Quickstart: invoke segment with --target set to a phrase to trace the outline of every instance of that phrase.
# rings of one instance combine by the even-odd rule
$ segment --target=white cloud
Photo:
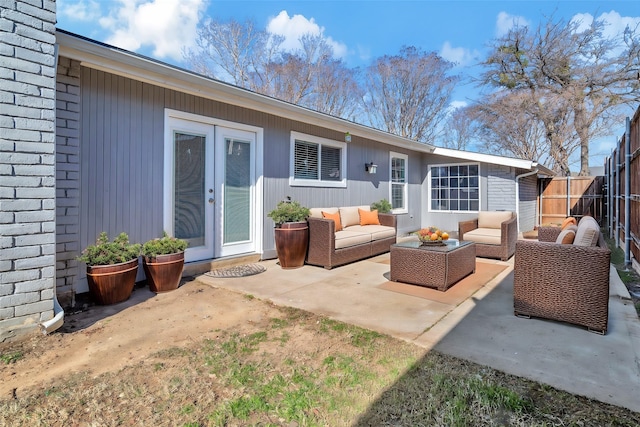
[[[526,26],[530,26],[530,22],[521,16],[511,15],[505,12],[500,12],[497,17],[495,35],[499,37],[506,35],[511,28],[518,26],[522,27]]]
[[[110,44],[129,50],[137,50],[144,46],[151,46],[153,50],[153,56],[160,58],[168,57],[177,60],[181,60],[183,47],[190,46],[196,39],[196,30],[200,13],[205,7],[205,0],[117,0],[112,3],[113,7],[108,16],[104,17],[99,20],[100,25],[112,33],[105,41]]]
[[[277,16],[271,19],[267,25],[267,31],[284,37],[283,48],[289,51],[293,51],[301,48],[299,38],[307,33],[316,36],[322,36],[329,45],[333,48],[334,56],[338,58],[342,58],[346,57],[348,50],[345,44],[336,41],[331,38],[324,35],[324,27],[319,26],[315,21],[314,18],[308,19],[302,15],[297,14],[290,17],[286,10],[282,10]]]
[[[452,101],[449,105],[449,107],[451,111],[456,110],[459,108],[463,108],[468,106],[468,102],[466,101]]]
[[[459,66],[467,65],[473,62],[477,58],[479,57],[479,52],[470,50],[466,48],[460,47],[453,47],[447,40],[443,45],[440,51],[440,56],[445,59]]]
[[[73,1],[61,0],[58,5],[58,12],[71,20],[77,21],[92,22],[98,19],[101,15],[100,5],[98,2],[91,0],[81,0]]]

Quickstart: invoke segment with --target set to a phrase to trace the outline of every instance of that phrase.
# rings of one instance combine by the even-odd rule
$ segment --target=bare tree
[[[205,75],[232,83],[236,85],[263,93],[271,84],[270,77],[266,72],[266,65],[276,60],[279,55],[279,51],[283,38],[258,29],[253,21],[248,20],[243,23],[232,20],[224,22],[213,19],[209,19],[197,29],[196,48],[184,53],[184,57],[190,69]]]
[[[253,21],[239,22],[232,20],[226,22],[210,19],[198,29],[197,47],[184,55],[189,67],[195,71],[263,94],[330,114],[352,119],[358,106],[357,100],[361,98],[359,87],[355,79],[356,72],[348,69],[341,60],[333,58],[333,50],[321,35],[304,35],[299,39],[301,48],[290,53],[282,49],[283,37],[258,29]]]
[[[491,153],[538,161],[550,167],[562,175],[566,175],[568,171],[569,158],[579,147],[579,142],[573,132],[569,109],[550,98],[540,99],[532,99],[530,92],[525,90],[515,91],[504,90],[485,97],[472,106],[468,108],[468,114],[472,119],[483,149]],[[541,110],[549,112],[548,117],[553,118],[553,122],[542,115]]]
[[[444,129],[440,139],[441,141],[440,146],[460,150],[467,150],[470,142],[477,139],[479,130],[478,122],[473,115],[473,109],[469,107],[460,107],[450,111],[446,119]]]
[[[515,26],[505,36],[494,41],[491,54],[484,63],[487,69],[482,78],[483,83],[512,90],[526,90],[539,107],[535,113],[544,124],[549,141],[557,136],[556,122],[565,122],[565,107],[570,108],[573,130],[580,141],[580,175],[587,175],[589,168],[589,143],[593,138],[607,134],[613,120],[619,120],[619,106],[625,103],[636,102],[640,99],[636,78],[640,62],[640,39],[636,28],[627,28],[624,34],[608,38],[604,36],[605,22],[597,19],[586,28],[578,21],[555,21],[551,18],[534,31],[525,26]],[[551,147],[559,152],[567,148],[564,141],[553,140]],[[564,107],[559,109],[552,108],[558,103]],[[553,103],[545,100],[553,99]]]
[[[434,144],[441,130],[439,125],[446,116],[452,92],[459,77],[448,75],[454,65],[433,53],[425,53],[414,47],[403,47],[397,56],[384,56],[376,60],[365,72],[363,108],[371,126],[414,140]]]

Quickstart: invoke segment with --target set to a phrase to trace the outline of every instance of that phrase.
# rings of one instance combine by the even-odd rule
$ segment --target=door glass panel
[[[204,195],[205,189],[205,136],[187,134],[176,132],[174,134],[175,159],[174,212],[174,231],[175,237],[187,240],[191,248],[205,245],[205,199]]]
[[[251,236],[251,168],[250,143],[230,138],[225,138],[225,153],[224,212],[223,240],[225,244],[250,240]]]

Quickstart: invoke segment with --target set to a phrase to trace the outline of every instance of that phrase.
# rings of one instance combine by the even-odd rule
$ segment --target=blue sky
[[[434,51],[458,65],[454,72],[471,76],[478,72],[477,64],[486,56],[488,42],[505,32],[516,22],[534,26],[552,16],[568,20],[577,19],[587,22],[595,18],[605,18],[612,33],[620,32],[625,25],[640,25],[640,2],[636,0],[610,1],[520,1],[490,1],[478,0],[456,1],[378,1],[366,0],[316,1],[184,0],[57,0],[58,27],[94,39],[178,65],[182,65],[182,50],[193,42],[198,23],[210,16],[223,20],[233,18],[240,21],[251,18],[261,27],[285,36],[285,46],[295,49],[297,37],[308,32],[322,35],[334,48],[334,53],[352,67],[365,66],[377,57],[396,54],[402,46],[415,46],[429,52]],[[624,131],[624,122],[612,131],[611,136],[595,142],[591,146],[590,164],[600,166]],[[464,105],[477,96],[478,91],[473,84],[460,84],[454,94],[453,106]]]

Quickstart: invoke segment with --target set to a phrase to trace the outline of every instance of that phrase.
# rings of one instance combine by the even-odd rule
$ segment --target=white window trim
[[[395,152],[389,152],[389,199],[392,203],[392,188],[393,184],[392,177],[392,162],[393,158],[397,158],[404,159],[405,169],[404,173],[405,179],[403,188],[403,192],[404,208],[400,208],[392,209],[391,213],[398,214],[405,214],[409,212],[408,205],[409,201],[408,200],[408,176],[409,178],[408,169],[408,155],[406,154]]]
[[[479,209],[482,205],[482,194],[481,187],[482,183],[480,171],[481,171],[480,163],[472,162],[466,163],[451,163],[433,164],[427,165],[428,170],[427,175],[427,202],[428,212],[441,213],[476,213],[480,210],[465,210],[467,211],[459,210],[436,210],[432,209],[432,196],[431,198],[432,190],[431,184],[432,182],[431,177],[432,167],[451,166],[470,166],[474,165],[478,166],[478,203]]]
[[[290,167],[289,186],[321,187],[347,188],[347,168],[347,144],[343,142],[337,141],[315,136],[292,131],[290,138]],[[341,151],[341,169],[340,173],[342,178],[340,181],[327,181],[303,179],[296,179],[294,175],[295,149],[295,140],[302,140],[308,142],[339,148]]]

